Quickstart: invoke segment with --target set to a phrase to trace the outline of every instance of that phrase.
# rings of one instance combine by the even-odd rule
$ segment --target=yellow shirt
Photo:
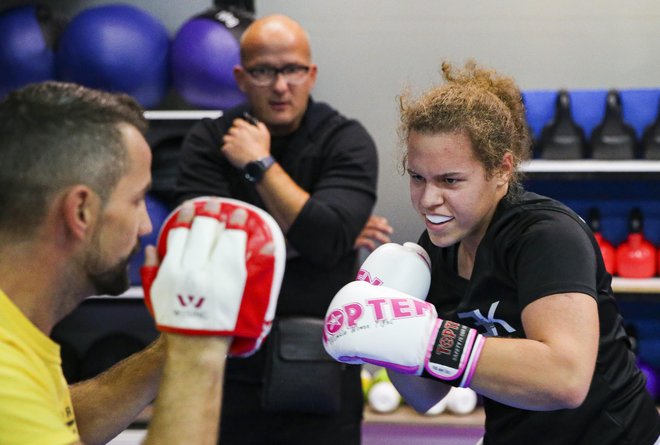
[[[0,445],[49,445],[70,444],[80,440],[74,415],[68,386],[62,372],[59,346],[30,322],[0,289]]]

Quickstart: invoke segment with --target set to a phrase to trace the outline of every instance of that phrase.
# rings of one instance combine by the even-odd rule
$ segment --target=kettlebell
[[[612,244],[606,239],[604,237],[601,232],[601,226],[600,211],[594,207],[589,211],[589,225],[600,248],[606,270],[612,275],[615,275],[616,271],[616,251]]]
[[[603,121],[595,127],[592,133],[590,142],[591,148],[591,158],[596,159],[621,160],[636,158],[637,151],[636,147],[637,143],[635,131],[632,126],[624,122],[622,115],[622,109],[620,96],[617,90],[610,90],[607,95],[606,100],[606,109]]]
[[[627,238],[617,249],[617,260],[616,269],[619,276],[627,278],[648,278],[653,277],[656,273],[656,250],[652,244],[644,238],[643,231],[643,217],[640,208],[633,208],[630,213],[628,226],[630,231]]]
[[[555,113],[554,120],[543,128],[538,144],[537,148],[540,158],[547,159],[581,159],[585,157],[586,151],[586,141],[584,130],[572,118],[570,97],[568,91],[564,90],[560,90],[556,98]]]

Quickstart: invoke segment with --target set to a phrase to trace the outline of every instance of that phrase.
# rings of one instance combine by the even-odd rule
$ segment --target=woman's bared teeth
[[[441,224],[448,221],[452,219],[453,218],[449,216],[431,215],[426,215],[426,219],[430,222],[434,224]]]

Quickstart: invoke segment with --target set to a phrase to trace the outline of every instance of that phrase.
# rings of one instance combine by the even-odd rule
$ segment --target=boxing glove
[[[162,225],[157,244],[157,250],[162,261],[160,266],[144,266],[141,271],[146,304],[155,318],[157,327],[160,331],[196,335],[217,335],[234,337],[228,354],[235,356],[246,356],[256,351],[271,328],[284,271],[285,259],[285,242],[278,225],[266,212],[249,204],[232,199],[203,197],[193,201],[195,215],[191,223],[184,224],[177,222],[181,206],[174,210]],[[209,211],[209,200],[216,202],[217,211]]]
[[[323,336],[323,343],[328,354],[338,361],[351,364],[371,363],[402,373],[437,379],[453,386],[465,387],[469,385],[477,364],[485,339],[473,329],[455,322],[438,318],[435,308],[432,304],[385,286],[374,286],[362,281],[355,281],[346,285],[336,294],[327,311]]]
[[[394,243],[387,243],[380,246],[367,257],[359,269],[356,280],[368,282],[373,285],[384,286],[401,291],[406,294],[422,299],[426,299],[430,285],[431,277],[431,262],[427,252],[420,246],[410,241],[401,245]]]

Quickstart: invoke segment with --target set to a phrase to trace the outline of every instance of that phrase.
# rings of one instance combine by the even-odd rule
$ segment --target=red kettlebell
[[[643,221],[643,217],[640,208],[635,208],[630,212],[629,223],[629,234],[626,240],[617,248],[617,271],[619,276],[627,278],[649,278],[655,276],[657,268],[656,248],[649,241],[644,238],[642,225]]]
[[[615,275],[616,271],[616,251],[612,244],[606,239],[604,237],[601,232],[601,226],[600,213],[598,209],[594,207],[589,211],[589,225],[600,248],[606,270],[612,275]]]

